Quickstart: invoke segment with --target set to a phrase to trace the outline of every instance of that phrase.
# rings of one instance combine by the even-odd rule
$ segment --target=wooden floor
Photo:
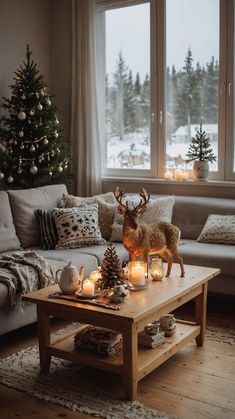
[[[140,382],[138,388],[138,400],[148,406],[158,410],[162,410],[168,413],[177,415],[184,419],[235,419],[235,349],[232,345],[207,340],[205,346],[200,348],[192,342]],[[89,418],[90,416],[71,411],[60,406],[45,402],[0,385],[0,419],[6,419],[21,418],[25,419],[38,418],[52,419],[57,418],[75,419]],[[13,333],[0,337],[0,357],[3,358],[24,348],[31,346],[37,342],[37,330],[35,325],[21,329]],[[225,301],[209,297],[208,306],[208,325],[235,328],[235,301]],[[88,368],[84,368],[81,373],[91,378],[96,385],[122,395],[122,383],[117,375],[114,380],[111,374]],[[193,319],[194,303],[190,303],[175,311],[176,317],[188,319]],[[61,328],[66,322],[57,320],[53,322],[53,330]]]

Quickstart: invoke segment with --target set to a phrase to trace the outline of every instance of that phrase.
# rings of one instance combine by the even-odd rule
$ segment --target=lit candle
[[[166,170],[164,174],[165,181],[166,180],[172,180],[173,178],[173,173],[171,171],[167,170]]]
[[[184,180],[188,180],[189,178],[189,173],[187,171],[183,171],[182,178]]]
[[[182,170],[178,169],[176,169],[174,174],[175,176],[175,180],[182,180],[183,178],[183,174]]]
[[[92,271],[89,276],[89,278],[95,285],[98,279],[99,279],[101,275],[99,271],[98,270],[96,271]]]
[[[82,293],[86,295],[93,295],[94,293],[95,287],[94,282],[89,279],[87,279],[83,281]]]
[[[145,270],[144,266],[135,266],[131,267],[131,281],[133,285],[144,285],[145,283]]]

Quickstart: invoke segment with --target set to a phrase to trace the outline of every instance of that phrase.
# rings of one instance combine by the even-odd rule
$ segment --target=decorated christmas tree
[[[59,127],[59,121],[57,109],[53,102],[53,97],[47,90],[43,77],[39,72],[37,65],[31,58],[32,53],[27,45],[26,60],[15,73],[14,83],[9,86],[12,92],[10,100],[4,97],[1,107],[4,109],[4,114],[1,119],[0,140],[0,179],[6,178],[7,182],[17,187],[32,187],[52,183],[62,182],[69,177],[67,171],[70,161],[69,142],[64,140],[62,136],[62,131]]]
[[[114,287],[116,285],[121,285],[123,282],[123,272],[115,247],[113,246],[111,242],[110,242],[104,254],[104,258],[102,263],[101,266],[101,273],[102,277],[99,281],[99,287],[103,290],[110,289]]]
[[[216,157],[210,145],[210,139],[202,129],[202,128],[201,124],[199,131],[197,128],[195,137],[193,137],[187,154],[185,155],[188,157],[187,162],[194,161],[207,161],[212,163],[212,162],[216,160]]]

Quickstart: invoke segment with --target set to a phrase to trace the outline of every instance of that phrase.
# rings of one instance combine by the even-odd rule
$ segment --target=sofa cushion
[[[74,248],[78,248],[84,246],[91,246],[97,244],[105,244],[106,242],[103,238],[102,240],[100,229],[98,223],[98,208],[97,204],[93,204],[83,207],[75,208],[59,208],[52,211],[56,226],[58,235],[58,242],[55,249],[65,248],[69,249]]]
[[[211,198],[192,196],[175,196],[175,202],[172,219],[172,223],[179,227],[181,231],[181,237],[187,239],[191,239],[196,240],[203,228],[206,222],[208,215],[210,214],[235,215],[235,199],[215,198]]]
[[[8,195],[6,191],[0,191],[0,252],[5,252],[7,251],[20,249],[20,243],[18,238],[16,234],[15,227],[13,221],[11,209]]]
[[[98,204],[98,211],[99,223],[101,234],[104,239],[109,240],[111,233],[111,226],[113,223],[115,210],[117,206],[117,203],[113,192],[106,192],[108,193],[98,195],[91,197],[79,197],[71,195],[64,195],[59,203],[59,207],[64,208],[80,207],[96,203]]]
[[[54,219],[52,213],[53,209],[37,209],[35,212],[36,215],[39,223],[40,233],[40,247],[43,249],[55,249],[58,240],[58,236],[56,227]]]
[[[234,278],[235,254],[234,247],[233,245],[220,244],[202,243],[195,241],[190,240],[186,241],[182,241],[183,244],[179,246],[185,265],[187,264],[210,267],[217,268],[221,268],[221,274],[231,276]]]
[[[34,211],[39,208],[44,209],[55,208],[62,197],[67,191],[66,185],[52,185],[22,190],[7,190],[9,196],[16,232],[22,246],[27,247],[39,245],[40,241],[40,235],[39,224]]]
[[[198,238],[197,241],[201,242],[210,243],[231,244],[235,244],[235,215],[220,215],[210,214],[203,229]]]
[[[155,199],[151,199],[147,205],[144,213],[140,216],[139,221],[140,224],[150,224],[156,222],[171,222],[172,216],[175,200],[174,196],[165,196],[167,197],[162,197]],[[117,208],[115,212],[114,221],[111,227],[112,232],[111,237],[111,241],[117,242],[118,241],[122,241],[123,222],[124,218],[122,215],[120,215]],[[124,200],[129,202],[129,206],[133,205],[137,205],[140,201],[140,196],[126,196]]]

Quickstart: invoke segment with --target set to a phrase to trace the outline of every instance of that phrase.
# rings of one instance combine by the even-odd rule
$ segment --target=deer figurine
[[[182,257],[178,250],[178,244],[180,237],[180,231],[178,227],[168,222],[163,222],[139,225],[138,218],[145,210],[150,198],[150,194],[143,188],[141,189],[140,196],[141,198],[139,204],[130,208],[127,201],[124,202],[124,191],[116,187],[114,191],[115,198],[119,204],[118,208],[118,212],[124,216],[123,231],[122,235],[123,239],[123,244],[130,256],[130,261],[135,261],[137,256],[141,256],[144,261],[148,263],[148,255],[159,253],[168,264],[166,276],[170,276],[174,257],[179,262],[181,270],[181,277],[185,276],[184,266]]]

